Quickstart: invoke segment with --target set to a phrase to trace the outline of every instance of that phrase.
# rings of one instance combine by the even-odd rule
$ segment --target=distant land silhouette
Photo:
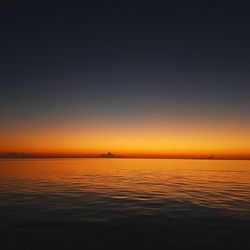
[[[102,154],[98,157],[103,158],[113,158],[116,156],[110,152],[109,152],[105,154]]]
[[[1,154],[0,153],[0,157],[3,158],[25,158],[29,156],[24,154],[25,153],[21,153],[11,152],[13,153]]]
[[[101,158],[121,158],[121,156],[114,155],[113,153],[109,152],[105,154],[102,154],[98,157]]]
[[[211,159],[209,160],[215,159],[214,155],[210,155],[210,157],[209,155],[207,159]]]
[[[15,152],[12,152],[8,153],[0,153],[0,158],[5,159],[16,159],[37,158],[118,158],[145,159],[183,159],[204,160],[250,160],[250,156],[248,155],[201,155],[203,156],[197,155],[116,155],[111,152],[96,155],[76,154],[78,155],[68,154],[28,154]]]

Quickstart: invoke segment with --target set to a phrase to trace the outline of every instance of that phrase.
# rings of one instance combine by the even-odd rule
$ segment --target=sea
[[[97,249],[250,249],[250,161],[245,160],[177,160],[166,159],[78,158],[39,158],[34,159],[0,159],[0,249]]]

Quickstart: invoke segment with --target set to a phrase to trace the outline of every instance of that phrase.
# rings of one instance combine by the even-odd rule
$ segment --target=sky
[[[0,28],[1,32],[0,49],[0,153],[19,152],[30,154],[93,155],[111,151],[120,155],[250,155],[250,61],[249,4],[245,1],[96,1],[83,1],[79,3],[72,1],[25,1],[5,0],[0,6]]]

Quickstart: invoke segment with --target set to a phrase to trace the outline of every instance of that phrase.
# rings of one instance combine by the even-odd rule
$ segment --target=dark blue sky
[[[57,3],[50,1],[6,1],[1,6],[1,56],[0,60],[1,72],[0,110],[2,122],[15,121],[57,119],[68,117],[75,119],[79,116],[104,116],[129,119],[143,113],[152,113],[157,112],[163,115],[207,117],[213,119],[223,116],[245,120],[249,120],[250,94],[250,59],[249,6],[246,1],[126,1],[84,1],[80,4],[69,1],[61,1]]]

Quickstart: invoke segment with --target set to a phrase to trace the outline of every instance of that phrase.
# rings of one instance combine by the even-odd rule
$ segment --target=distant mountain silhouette
[[[108,153],[100,155],[99,157],[102,158],[114,158],[118,157],[116,156],[110,152],[108,152]]]

